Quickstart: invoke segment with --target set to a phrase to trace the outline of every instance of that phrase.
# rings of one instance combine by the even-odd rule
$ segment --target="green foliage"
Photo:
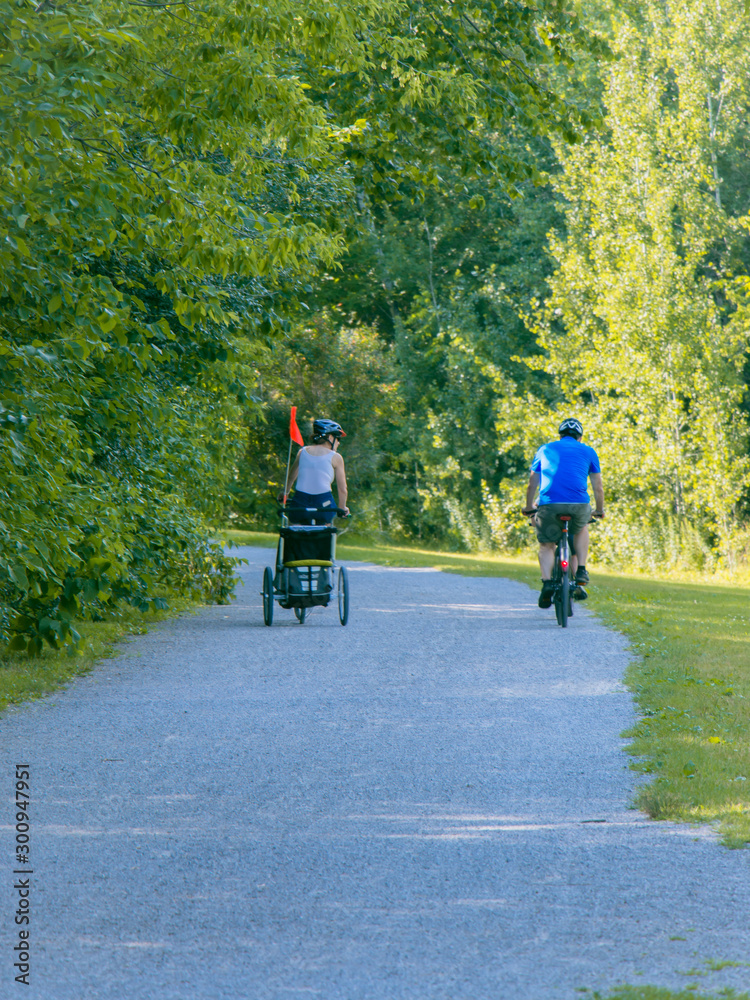
[[[367,126],[351,133],[347,154],[360,195],[377,206],[405,200],[423,202],[431,190],[450,191],[443,170],[452,163],[462,181],[481,180],[486,188],[496,182],[512,190],[520,183],[539,176],[537,164],[515,140],[554,134],[569,141],[577,141],[593,120],[585,104],[565,100],[554,79],[554,66],[571,65],[582,50],[600,57],[608,55],[607,45],[582,27],[576,7],[552,2],[506,4],[497,0],[404,0],[390,18],[376,26],[361,39],[367,72],[324,64],[313,66],[309,78],[313,91],[325,95],[326,103],[336,116],[354,115]],[[483,201],[483,193],[474,196],[477,208]]]
[[[706,540],[706,532],[686,517],[678,517],[668,511],[656,510],[650,518],[634,516],[632,508],[626,504],[616,502],[609,507],[606,520],[598,522],[591,536],[591,551],[597,561],[644,572],[663,572],[667,570],[713,572],[720,568],[720,553]],[[736,534],[732,539],[736,551],[739,538]]]
[[[242,508],[256,510],[239,461],[244,424],[271,419],[290,398],[284,383],[308,377],[292,362],[299,343],[318,367],[303,394],[305,406],[346,406],[359,431],[350,440],[354,480],[369,490],[381,472],[383,450],[394,457],[396,479],[418,480],[394,430],[410,403],[390,391],[399,357],[389,334],[380,345],[368,319],[345,317],[334,332],[336,351],[318,350],[326,306],[290,337],[290,324],[321,271],[332,277],[350,225],[362,231],[392,203],[418,204],[445,187],[444,167],[465,198],[472,184],[512,189],[537,170],[516,135],[578,137],[589,121],[588,110],[562,98],[548,75],[553,66],[568,64],[581,44],[598,51],[572,11],[557,3],[519,4],[339,0],[321,5],[306,0],[165,5],[77,0],[62,7],[19,0],[0,0],[0,485],[3,501],[0,547],[2,634],[15,648],[76,642],[73,620],[125,599],[143,607],[170,586],[225,600],[231,589],[231,564],[206,543],[206,525],[223,516],[231,483]],[[415,491],[397,486],[394,498],[379,493],[375,507],[392,510],[409,506]],[[325,392],[321,373],[342,383],[338,394]],[[469,198],[476,210],[485,200],[477,190]]]
[[[538,252],[549,224],[550,198],[533,187],[549,157],[548,134],[577,138],[592,118],[587,108],[561,98],[552,67],[569,63],[582,46],[603,52],[570,11],[556,4],[512,7],[489,0],[480,4],[406,3],[387,25],[362,38],[368,73],[343,73],[315,64],[306,76],[314,95],[323,95],[332,114],[366,119],[367,126],[351,133],[344,147],[356,194],[346,232],[348,245],[340,265],[313,284],[308,303],[316,317],[313,324],[293,315],[289,341],[326,394],[312,394],[297,386],[296,364],[265,358],[258,363],[258,395],[273,409],[278,403],[335,407],[338,416],[359,435],[343,445],[354,472],[352,500],[370,509],[370,526],[388,529],[395,537],[448,538],[458,547],[475,543],[481,528],[480,489],[483,478],[494,484],[514,466],[496,455],[494,395],[512,354],[533,346],[514,305],[539,293],[544,264]],[[336,391],[339,368],[335,357],[321,356],[310,339],[310,327],[322,323],[344,341],[352,329],[375,328],[380,336],[380,361],[359,368],[356,394]],[[250,413],[250,446],[240,479],[252,488],[277,487],[281,470],[270,471],[265,454],[266,428],[252,429],[255,416]],[[368,411],[366,432],[359,433],[357,397],[367,398],[383,384],[381,369],[388,369],[386,405]],[[526,195],[532,204],[524,215],[508,195]],[[364,441],[369,448],[367,462],[374,474],[363,475]],[[250,515],[252,498],[241,499],[240,511]],[[271,421],[282,430],[285,418],[280,413]],[[284,455],[281,433],[276,448]]]
[[[227,600],[232,587],[232,562],[207,541],[206,523],[221,517],[253,347],[239,335],[263,324],[274,287],[300,280],[323,261],[332,262],[342,243],[337,233],[296,211],[298,187],[314,171],[333,170],[330,188],[347,188],[337,173],[341,140],[330,133],[325,114],[310,101],[293,69],[304,54],[345,54],[361,23],[352,6],[328,10],[323,37],[316,12],[296,3],[270,11],[253,4],[155,7],[78,1],[59,9],[5,0],[0,5],[0,227],[0,487],[3,511],[0,526],[1,634],[16,648],[38,653],[43,639],[54,646],[78,640],[72,620],[122,600],[152,607],[165,587],[201,593],[211,600]]]
[[[258,395],[272,407],[283,400],[281,411],[270,422],[279,429],[272,448],[263,425],[253,431],[254,414],[250,415],[250,445],[242,479],[253,488],[281,482],[280,461],[275,459],[273,476],[266,467],[265,450],[276,451],[284,462],[287,406],[296,402],[309,417],[317,407],[333,408],[358,437],[344,442],[342,454],[353,460],[352,504],[378,512],[370,527],[390,531],[394,537],[441,540],[463,548],[490,538],[481,510],[483,480],[493,491],[501,480],[517,473],[526,460],[520,448],[498,456],[496,426],[498,399],[539,378],[513,358],[535,351],[534,339],[517,314],[545,289],[546,261],[542,251],[547,231],[556,217],[548,189],[524,185],[524,200],[511,200],[501,190],[487,191],[483,209],[469,207],[482,185],[463,180],[448,167],[442,177],[458,190],[449,199],[431,192],[420,205],[405,199],[386,208],[361,208],[340,268],[318,283],[309,302],[315,318],[312,324],[304,316],[292,322],[288,342],[293,351],[281,362],[278,346],[258,363]],[[362,357],[351,393],[336,391],[341,374],[334,342],[350,338],[352,328],[379,331]],[[365,409],[369,462],[378,475],[361,478],[360,398],[369,400],[377,392],[382,405]],[[323,324],[329,332],[331,354],[319,351],[310,340],[311,330]],[[296,373],[300,363],[308,368],[307,382],[327,389],[327,395],[311,395]],[[537,160],[544,163],[544,149],[539,144]]]
[[[234,499],[233,508],[243,521],[271,527],[278,524],[276,496],[283,488],[288,451],[290,406],[298,406],[297,420],[304,437],[311,439],[311,425],[316,416],[330,416],[341,421],[347,433],[343,446],[350,492],[358,499],[357,508],[373,526],[382,518],[383,482],[388,476],[383,442],[379,439],[383,426],[399,422],[403,412],[403,402],[398,394],[392,354],[375,331],[365,325],[339,326],[324,309],[304,325],[301,321],[287,338],[277,340],[258,363],[259,381],[257,392],[262,392],[265,405],[262,420],[251,410],[246,431],[246,449],[237,463],[232,491]]]
[[[566,410],[582,413],[589,439],[601,452],[615,521],[596,534],[600,558],[712,566],[741,557],[748,488],[746,371],[750,256],[747,175],[747,16],[739,0],[720,10],[701,0],[621,10],[603,3],[582,15],[561,3],[361,2],[158,6],[77,0],[63,8],[0,0],[0,492],[0,583],[4,635],[18,645],[75,642],[74,620],[126,600],[143,607],[174,587],[221,600],[230,597],[232,566],[205,541],[230,504],[245,519],[268,524],[286,458],[288,406],[296,403],[305,419],[327,410],[352,430],[345,443],[353,499],[373,530],[465,548],[483,543],[522,549],[528,537],[512,513],[530,456]]]
[[[450,83],[438,75],[431,99],[439,105],[450,91],[452,112],[465,106],[472,89],[461,68],[472,65],[477,109],[471,140],[451,148],[454,120],[445,115],[436,130],[427,130],[429,101],[388,130],[383,110],[390,63],[378,63],[366,99],[352,76],[336,82],[328,106],[368,108],[369,124],[347,146],[357,195],[341,268],[316,284],[309,305],[342,330],[361,323],[379,330],[397,406],[379,416],[377,493],[385,524],[400,537],[434,539],[465,547],[489,542],[515,549],[526,544],[511,512],[531,456],[567,412],[579,412],[603,460],[611,518],[595,535],[595,554],[601,559],[638,566],[668,565],[710,569],[742,558],[748,486],[746,371],[750,258],[746,212],[750,190],[742,167],[747,146],[747,15],[740,0],[720,9],[698,0],[685,0],[668,8],[653,2],[634,10],[602,4],[586,13],[609,38],[616,60],[596,60],[596,48],[572,32],[564,37],[568,55],[557,66],[537,60],[534,70],[554,97],[546,127],[536,134],[529,115],[508,116],[499,128],[502,103],[474,62],[488,46],[469,29],[463,6],[426,5],[410,22],[421,47],[409,64],[424,72],[445,69],[448,49],[467,55]],[[564,107],[578,126],[592,126],[600,100],[603,128],[572,147],[555,117]],[[491,150],[492,169],[479,169],[478,146]],[[549,190],[521,179],[550,177],[558,203]],[[266,384],[271,395],[286,392],[274,374]],[[389,135],[390,160],[377,151]]]
[[[717,12],[693,1],[664,8],[658,4],[644,6],[636,23],[622,15],[613,45],[619,57],[609,71],[604,94],[606,133],[577,147],[558,149],[564,169],[554,183],[563,200],[565,231],[552,237],[550,246],[557,263],[544,307],[537,312],[536,333],[545,355],[528,359],[529,365],[553,379],[557,397],[512,400],[506,409],[512,429],[522,428],[529,454],[564,412],[577,412],[602,459],[606,485],[620,524],[648,524],[656,548],[666,519],[699,528],[708,564],[718,557],[731,561],[740,514],[750,480],[743,371],[748,347],[748,327],[732,298],[740,285],[731,272],[741,261],[740,219],[730,217],[722,206],[719,158],[728,155],[735,134],[744,133],[747,98],[746,47],[747,16],[741,2]],[[610,545],[609,554],[620,559],[625,553]]]

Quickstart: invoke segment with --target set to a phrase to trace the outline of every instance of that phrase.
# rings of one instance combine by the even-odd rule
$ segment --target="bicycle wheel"
[[[558,543],[555,552],[553,570],[551,579],[553,587],[552,599],[558,624],[560,624],[560,590],[561,580],[560,551],[560,543]]]
[[[338,606],[340,622],[342,626],[346,625],[348,620],[349,610],[348,572],[345,567],[340,567],[338,578]]]
[[[306,616],[306,607],[294,607],[295,616],[296,616],[300,624],[304,624]]]
[[[571,601],[570,590],[570,551],[568,534],[564,532],[560,542],[560,567],[561,575],[560,598],[560,610],[559,623],[562,628],[567,627]]]
[[[571,601],[570,592],[570,577],[569,570],[564,570],[562,577],[560,591],[560,613],[558,619],[560,626],[564,628],[567,627],[568,619],[570,612]]]
[[[273,570],[269,567],[265,568],[263,582],[263,610],[264,622],[266,626],[271,626],[273,621],[274,601]]]
[[[564,532],[556,548],[553,576],[554,588],[554,603],[557,622],[562,627],[567,627],[567,622],[570,611],[571,600],[570,592],[569,557],[569,548],[567,536]]]

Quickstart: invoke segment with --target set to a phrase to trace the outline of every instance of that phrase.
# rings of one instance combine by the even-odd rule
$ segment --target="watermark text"
[[[28,764],[15,764],[15,860],[13,890],[15,912],[16,942],[13,948],[14,959],[13,963],[15,982],[30,986],[31,968],[31,877],[33,873],[31,865],[30,810],[30,768]]]

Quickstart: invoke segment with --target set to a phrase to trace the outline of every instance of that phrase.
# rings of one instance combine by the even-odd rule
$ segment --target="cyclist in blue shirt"
[[[553,592],[552,576],[554,565],[554,551],[562,533],[562,526],[558,519],[559,513],[571,516],[569,528],[575,554],[570,563],[575,574],[574,598],[581,600],[587,597],[584,586],[590,582],[586,566],[589,543],[588,523],[592,513],[587,483],[590,479],[596,503],[594,517],[604,517],[604,495],[599,459],[594,449],[582,443],[583,427],[577,419],[569,418],[562,422],[558,430],[560,438],[539,448],[532,463],[524,513],[533,518],[539,544],[539,561],[542,578],[542,587],[538,602],[540,608],[550,608]],[[533,508],[537,487],[539,491],[538,506]]]

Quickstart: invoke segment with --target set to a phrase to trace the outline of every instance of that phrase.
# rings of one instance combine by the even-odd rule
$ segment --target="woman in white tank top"
[[[288,517],[292,523],[331,523],[336,515],[337,506],[347,511],[347,488],[343,457],[337,453],[341,437],[346,436],[340,425],[334,421],[320,418],[313,422],[313,444],[301,448],[289,474],[284,493],[288,495],[296,480],[296,489],[287,502]],[[331,488],[335,480],[339,504],[334,498]],[[307,508],[316,508],[314,513]]]

